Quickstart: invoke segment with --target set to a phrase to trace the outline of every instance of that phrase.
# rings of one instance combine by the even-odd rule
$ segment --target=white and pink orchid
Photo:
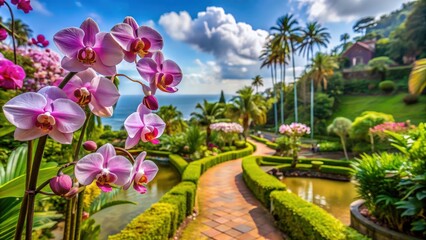
[[[133,188],[137,191],[142,194],[146,193],[147,189],[145,185],[155,178],[156,175],[158,171],[158,166],[152,161],[148,160],[144,160],[146,156],[146,152],[141,152],[136,159],[133,167],[130,179],[123,187],[124,190],[127,190],[132,184],[133,182]]]

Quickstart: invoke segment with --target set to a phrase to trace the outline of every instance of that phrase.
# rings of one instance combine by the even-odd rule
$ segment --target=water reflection
[[[350,203],[354,201],[357,195],[354,182],[344,182],[313,178],[284,178],[282,181],[286,184],[288,189],[302,198],[319,206],[334,216],[348,226],[350,223],[350,213],[349,209]]]
[[[159,167],[159,172],[153,181],[148,184],[148,192],[142,195],[132,189],[120,192],[116,199],[130,200],[139,203],[135,205],[128,204],[120,205],[105,209],[97,213],[92,216],[98,224],[101,224],[101,230],[100,239],[107,239],[107,236],[117,233],[127,225],[130,221],[148,208],[154,203],[158,201],[163,195],[179,182],[179,175],[173,166],[163,162],[155,161]]]

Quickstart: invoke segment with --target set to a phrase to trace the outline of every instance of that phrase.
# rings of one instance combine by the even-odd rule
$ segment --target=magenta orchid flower
[[[17,8],[23,10],[25,14],[26,13],[29,13],[29,11],[33,10],[32,6],[30,4],[30,0],[11,0],[11,3],[18,6],[17,7]]]
[[[90,67],[102,75],[111,76],[116,73],[116,65],[122,61],[124,55],[119,45],[115,41],[109,33],[100,32],[99,28],[96,22],[90,18],[88,18],[81,24],[80,28],[73,27],[64,29],[54,35],[54,41],[59,50],[63,52],[65,56],[62,60],[62,67],[67,70],[73,72],[77,72],[82,71]]]
[[[8,35],[7,31],[3,28],[0,28],[0,41],[1,41],[5,40],[8,36]]]
[[[88,69],[78,73],[65,85],[64,90],[68,97],[70,99],[82,106],[88,105],[91,111],[97,116],[104,117],[108,117],[112,116],[113,112],[113,106],[118,100],[120,95],[117,88],[112,81],[104,77],[98,76],[93,69]],[[58,84],[62,81],[56,81],[55,84]]]
[[[153,94],[155,94],[157,87],[162,91],[170,93],[176,92],[178,89],[175,87],[182,81],[182,72],[180,68],[174,61],[170,60],[164,60],[163,54],[160,52],[158,52],[153,55],[153,59],[147,58],[140,59],[137,64],[137,69],[142,77],[150,82],[150,88]]]
[[[20,66],[19,65],[15,65],[12,61],[9,60],[4,58],[3,55],[0,55],[0,87],[7,89],[11,89],[22,88],[23,84],[23,80],[26,76],[24,69]]]
[[[79,129],[83,124],[85,120],[85,114],[79,105],[68,99],[65,93],[57,87],[44,87],[36,93],[32,92],[24,93],[13,98],[4,105],[3,109],[5,116],[11,123],[17,127],[14,133],[15,140],[24,141],[35,139],[45,135],[48,135],[57,141],[63,144],[69,144],[72,142],[73,132]]]
[[[147,189],[145,185],[155,178],[156,175],[158,171],[158,168],[156,164],[152,161],[148,160],[144,160],[146,156],[146,152],[141,152],[136,159],[132,170],[131,176],[129,180],[123,187],[124,190],[127,190],[133,182],[133,186],[136,191],[142,194],[146,193]]]
[[[124,59],[128,62],[135,62],[137,54],[142,58],[151,56],[153,52],[161,50],[163,46],[163,40],[161,36],[158,32],[151,28],[146,26],[139,26],[134,18],[130,17],[126,17],[123,22],[114,26],[111,30],[111,34],[113,37],[122,48],[125,54]]]
[[[132,113],[125,121],[124,124],[126,130],[128,134],[128,138],[126,139],[125,148],[128,149],[133,147],[141,140],[144,142],[150,142],[154,144],[158,144],[159,142],[158,138],[163,134],[166,125],[162,119],[157,115],[153,113],[144,105],[140,104],[138,107],[137,112]]]
[[[132,165],[124,156],[117,156],[114,147],[108,143],[101,147],[94,153],[89,154],[79,160],[75,166],[75,175],[79,183],[83,185],[89,185],[95,180],[98,187],[105,192],[110,192],[112,189],[112,184],[119,186],[126,184],[129,180],[132,169]]]

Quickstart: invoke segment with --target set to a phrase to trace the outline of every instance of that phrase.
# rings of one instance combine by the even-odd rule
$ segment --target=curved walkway
[[[187,228],[186,236],[189,234],[192,239],[216,239],[220,240],[235,239],[242,239],[246,240],[257,239],[284,239],[282,233],[274,226],[274,222],[272,217],[269,213],[252,194],[243,181],[242,176],[241,159],[238,159],[220,164],[210,169],[200,177],[198,191],[199,215],[193,223],[197,227]],[[263,144],[253,142],[258,147],[254,155],[268,155],[274,152]]]

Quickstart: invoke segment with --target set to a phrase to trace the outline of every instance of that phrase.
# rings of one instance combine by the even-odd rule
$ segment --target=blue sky
[[[281,0],[156,0],[152,1],[142,0],[117,1],[107,0],[81,0],[77,1],[31,0],[34,11],[24,14],[15,8],[14,13],[32,28],[35,35],[43,34],[52,42],[52,36],[58,31],[66,27],[79,26],[84,19],[90,17],[97,21],[102,31],[108,31],[114,25],[123,21],[125,16],[133,16],[140,25],[149,25],[161,33],[165,41],[164,55],[178,63],[183,70],[184,78],[177,94],[219,94],[221,89],[230,95],[243,86],[250,84],[250,79],[259,73],[264,78],[265,88],[272,86],[268,70],[259,70],[259,62],[257,58],[271,26],[275,24],[276,19],[287,13],[293,13],[303,27],[306,22],[315,20],[327,27],[332,36],[329,49],[339,44],[339,36],[347,31],[353,38],[356,34],[352,32],[353,21],[366,16],[379,16],[401,7],[401,4],[407,0]],[[123,78],[120,88],[122,94],[140,94],[140,88]],[[119,72],[140,79],[132,64],[123,63],[118,68]],[[306,63],[302,57],[296,57],[296,72],[300,73]],[[5,20],[10,17],[3,6],[0,10],[0,14]],[[285,80],[289,82],[293,79],[289,73]],[[51,48],[56,49],[51,43]]]

